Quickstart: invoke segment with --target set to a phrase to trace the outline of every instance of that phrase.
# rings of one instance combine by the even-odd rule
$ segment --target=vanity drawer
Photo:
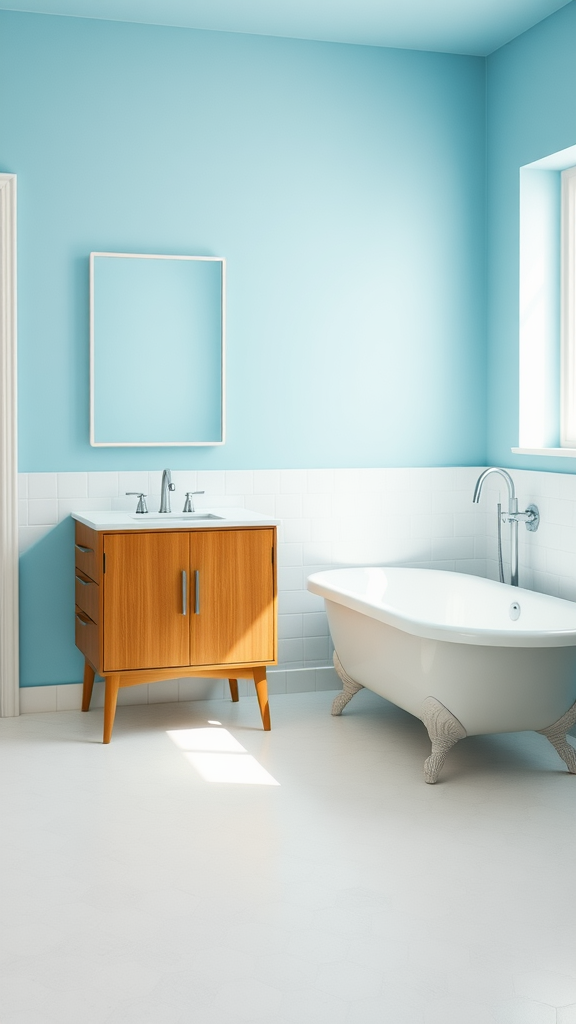
[[[93,667],[98,671],[99,665],[99,626],[81,609],[77,605],[75,619],[75,641],[76,645]]]
[[[101,548],[101,536],[81,523],[76,522],[75,539],[75,561],[77,569],[97,583],[100,583],[100,573],[102,561]]]
[[[99,621],[99,599],[100,587],[93,580],[76,567],[75,576],[75,598],[76,606],[86,613],[88,617],[96,623]]]

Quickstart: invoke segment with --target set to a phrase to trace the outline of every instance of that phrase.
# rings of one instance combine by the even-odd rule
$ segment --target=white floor
[[[576,782],[543,737],[531,733],[466,739],[451,752],[437,786],[424,785],[421,768],[430,746],[422,723],[363,690],[338,719],[330,717],[331,692],[282,695],[271,698],[273,732],[261,732],[255,699],[119,707],[111,746],[101,746],[101,711],[36,714],[0,721],[0,1024],[427,1024],[576,1024],[576,964],[574,890],[576,837]],[[206,781],[199,771],[223,771],[236,781],[261,765],[278,785]]]

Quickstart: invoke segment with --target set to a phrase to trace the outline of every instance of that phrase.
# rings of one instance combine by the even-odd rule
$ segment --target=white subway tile
[[[321,662],[325,664],[328,662],[329,653],[328,644],[328,637],[316,637],[305,637],[303,642],[304,644],[304,658],[305,662]]]
[[[468,513],[456,513],[454,516],[454,533],[456,537],[480,536],[484,536],[486,531],[486,517],[482,514],[472,512]]]
[[[118,472],[118,495],[125,498],[126,492],[142,492],[147,495],[149,492],[149,473],[146,471],[136,471],[132,472]]]
[[[422,471],[418,470],[415,471],[409,468],[398,468],[387,468],[384,472],[384,486],[386,490],[391,492],[408,491],[411,487],[412,473]]]
[[[22,555],[45,537],[54,527],[49,525],[43,526],[29,526],[21,526],[18,531],[19,554]]]
[[[303,563],[304,567],[329,567],[333,561],[333,548],[331,544],[309,543],[303,544]]]
[[[558,578],[546,572],[533,571],[533,586],[536,591],[554,596],[558,596]]]
[[[310,541],[314,542],[327,543],[336,539],[339,534],[339,524],[338,520],[334,518],[328,519],[310,519]]]
[[[284,567],[280,566],[278,569],[278,583],[279,589],[283,591],[300,590],[303,588],[303,570],[299,567]]]
[[[342,689],[342,683],[332,665],[315,669],[316,691],[338,691]]]
[[[280,492],[286,494],[290,493],[300,495],[306,491],[307,481],[307,475],[305,470],[280,470]]]
[[[282,567],[301,567],[303,564],[303,545],[280,542],[278,545],[278,565]]]
[[[226,475],[225,471],[211,471],[199,470],[197,475],[198,489],[205,490],[208,504],[217,504],[214,500],[214,496],[226,494]]]
[[[304,637],[309,636],[327,636],[329,632],[328,622],[327,617],[325,612],[314,612],[303,615],[303,633]]]
[[[250,494],[246,501],[246,506],[251,510],[259,512],[273,519],[277,518],[275,504],[275,494]]]
[[[415,538],[428,538],[449,537],[454,536],[454,516],[449,514],[434,514],[427,516],[411,515],[411,536]]]
[[[331,494],[335,488],[335,471],[331,469],[322,469],[318,470],[307,470],[307,491],[310,493],[324,493]]]
[[[28,500],[28,523],[30,526],[43,525],[56,525],[58,521],[58,500],[55,498],[34,499]]]
[[[569,527],[573,527],[574,523],[574,516],[575,502],[560,498],[554,498],[540,497],[537,502],[541,517],[552,525],[557,525]],[[520,505],[520,509],[524,506],[529,502],[525,502]]]
[[[28,474],[24,473],[20,473],[18,476],[18,495],[20,499],[28,499]]]
[[[561,577],[558,582],[558,596],[565,600],[576,601],[576,577],[572,578],[566,577]]]
[[[226,493],[235,494],[242,494],[247,495],[253,493],[254,486],[253,475],[253,471],[249,470],[228,470],[225,474],[225,481]]]
[[[284,519],[298,519],[302,517],[302,496],[295,494],[279,494],[275,496],[275,514],[277,518]]]
[[[472,500],[473,491],[468,492],[464,490],[452,490],[450,491],[433,491],[432,496],[431,511],[435,513],[473,513],[476,508]]]
[[[303,660],[303,640],[300,638],[296,639],[278,640],[279,663],[282,665],[287,665],[291,663],[296,663],[301,664]]]
[[[332,513],[333,496],[328,493],[311,493],[302,495],[302,513],[304,517],[325,519],[330,517]]]
[[[569,577],[576,578],[576,553],[572,552],[562,552],[552,549],[546,549],[545,570],[549,573],[559,577]],[[532,568],[540,568],[533,565]]]
[[[474,548],[474,538],[461,537],[459,538],[452,537],[448,538],[433,538],[431,555],[433,562],[442,559],[447,559],[452,560],[460,558],[473,558],[475,553]]]
[[[58,499],[58,521],[60,522],[66,518],[74,512],[107,511],[113,507],[113,502],[119,499],[99,498],[85,498],[74,498]],[[123,499],[130,502],[133,499]],[[131,510],[136,506],[130,506]]]
[[[279,639],[302,638],[303,629],[302,614],[279,614],[278,621],[278,635]]]
[[[90,472],[88,475],[88,496],[97,498],[102,497],[114,497],[118,496],[118,472]]]
[[[270,695],[286,693],[287,682],[286,680],[287,674],[285,670],[272,669],[267,671],[267,676],[268,692]]]
[[[28,497],[31,499],[52,499],[57,498],[57,473],[30,473],[28,476]]]
[[[573,473],[568,473],[564,474],[554,474],[556,489],[556,496],[567,499],[572,501],[576,501],[576,475]],[[540,486],[538,486],[538,490],[535,489],[536,494],[540,492]],[[543,478],[549,474],[542,474]]]
[[[194,470],[175,470],[171,472],[172,481],[175,485],[175,492],[172,493],[178,496],[178,502],[182,497],[182,505],[186,492],[191,492],[199,489],[197,483],[197,472]],[[150,493],[154,490],[159,493],[161,484],[161,476],[157,474],[153,474],[149,472],[149,481],[148,486]]]
[[[68,473],[57,473],[57,495],[59,499],[74,498],[83,498],[88,496],[88,474],[85,472],[70,472]]]
[[[18,522],[19,526],[28,526],[28,501],[25,499],[18,499]]]
[[[280,470],[255,470],[253,473],[253,486],[254,494],[277,494],[280,490]]]
[[[305,543],[309,541],[310,537],[310,520],[304,519],[286,519],[282,521],[280,529],[280,539],[287,543]]]
[[[288,671],[286,675],[287,689],[287,693],[307,692],[314,691],[316,686],[316,673],[315,669],[302,668],[297,670]]]

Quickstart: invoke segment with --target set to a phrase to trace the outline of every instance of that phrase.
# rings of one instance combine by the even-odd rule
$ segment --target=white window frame
[[[560,404],[560,444],[562,448],[576,449],[576,198],[576,166],[561,171],[561,284],[560,291],[561,313]]]

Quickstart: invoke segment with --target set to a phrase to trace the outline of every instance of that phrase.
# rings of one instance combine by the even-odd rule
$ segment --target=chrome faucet
[[[161,491],[161,497],[159,513],[171,513],[170,496],[170,491],[175,491],[175,485],[171,479],[171,471],[168,469],[164,469],[162,474]]]
[[[473,498],[474,503],[478,504],[485,479],[491,474],[496,473],[503,477],[506,483],[508,491],[508,512],[502,512],[500,502],[497,506],[498,526],[498,561],[500,582],[504,582],[502,551],[501,528],[502,522],[508,523],[511,529],[510,536],[510,558],[511,586],[518,586],[518,523],[523,521],[531,532],[537,530],[540,518],[538,508],[534,505],[529,505],[524,512],[519,512],[514,483],[510,475],[506,470],[496,467],[490,467],[482,472],[476,483]]]

